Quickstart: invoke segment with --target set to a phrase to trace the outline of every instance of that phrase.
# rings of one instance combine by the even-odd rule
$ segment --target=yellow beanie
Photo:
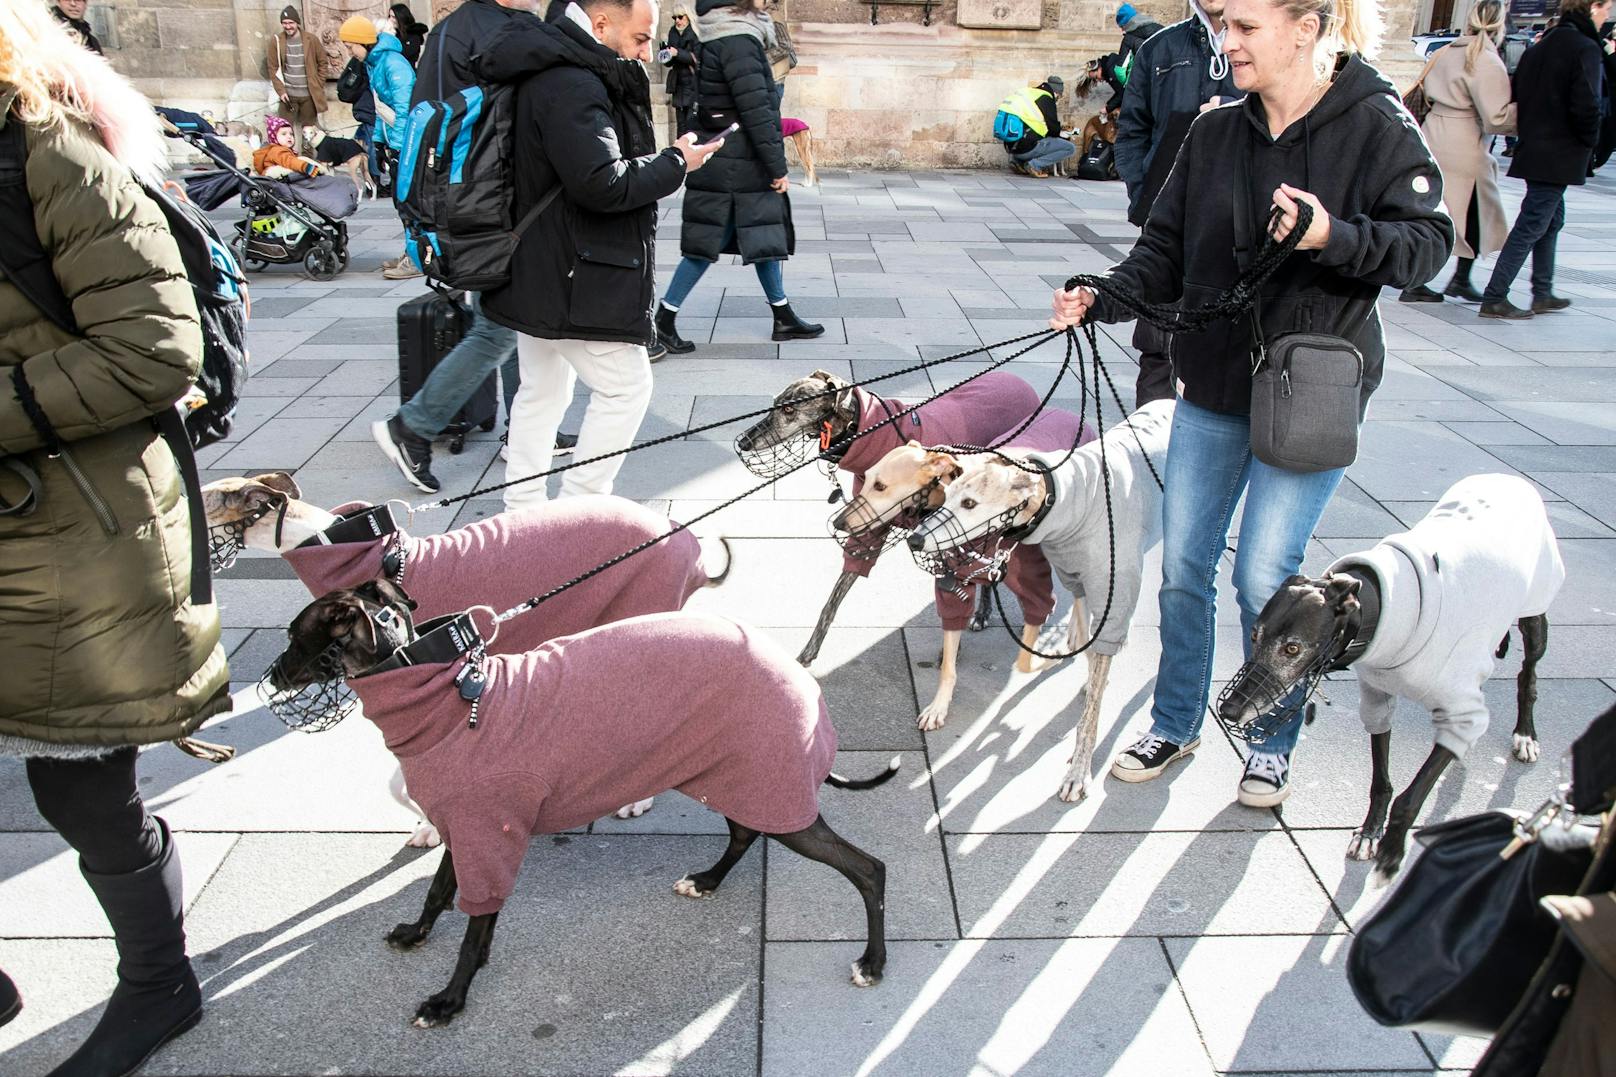
[[[377,31],[372,20],[364,16],[354,15],[343,22],[338,33],[339,41],[371,46],[377,42]]]

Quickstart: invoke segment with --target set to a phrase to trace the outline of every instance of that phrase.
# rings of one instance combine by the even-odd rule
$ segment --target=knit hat
[[[1131,3],[1124,3],[1119,6],[1115,16],[1116,22],[1119,27],[1125,27],[1127,23],[1137,15],[1137,10]]]
[[[1058,97],[1062,95],[1064,91],[1064,81],[1057,75],[1050,74],[1045,80],[1045,84],[1054,95]]]
[[[282,11],[280,15],[280,20],[284,21],[290,19],[302,27],[303,23],[300,10],[294,5],[288,4]]]
[[[378,39],[377,31],[374,22],[365,16],[355,15],[344,21],[339,29],[338,36],[340,41],[368,46],[374,46]]]
[[[281,129],[290,128],[291,124],[288,120],[278,116],[268,116],[265,120],[265,130],[269,142],[274,144]]]

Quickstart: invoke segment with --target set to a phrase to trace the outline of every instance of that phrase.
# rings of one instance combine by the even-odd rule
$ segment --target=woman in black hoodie
[[[1228,0],[1224,47],[1243,100],[1209,110],[1194,121],[1136,246],[1108,275],[1148,301],[1197,308],[1231,286],[1242,272],[1235,249],[1255,250],[1271,206],[1279,211],[1274,237],[1282,240],[1296,226],[1299,202],[1313,206],[1313,220],[1294,253],[1262,288],[1261,319],[1264,340],[1300,330],[1337,334],[1354,342],[1364,360],[1359,419],[1382,375],[1384,342],[1375,303],[1382,288],[1421,285],[1438,273],[1453,247],[1454,227],[1443,209],[1440,171],[1392,85],[1364,59],[1374,54],[1381,28],[1372,6],[1362,0]],[[1209,695],[1215,626],[1215,578],[1236,503],[1246,498],[1233,576],[1248,653],[1252,628],[1267,599],[1300,567],[1305,547],[1344,470],[1298,473],[1263,464],[1249,452],[1252,330],[1248,315],[1195,334],[1177,334],[1171,352],[1181,386],[1165,473],[1161,656],[1150,731],[1115,760],[1111,773],[1122,781],[1147,781],[1196,749]],[[1282,731],[1252,750],[1236,798],[1249,806],[1275,806],[1287,797],[1290,757],[1302,725],[1299,712]],[[1132,317],[1106,295],[1079,289],[1056,292],[1054,326]],[[1237,237],[1236,219],[1247,221],[1248,234]]]
[[[417,66],[429,27],[416,20],[408,5],[401,3],[395,3],[389,9],[397,28],[396,35],[400,42],[402,52],[412,67]]]

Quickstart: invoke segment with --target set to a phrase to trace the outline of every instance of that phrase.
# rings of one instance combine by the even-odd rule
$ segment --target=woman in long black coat
[[[783,263],[793,253],[795,239],[787,193],[789,186],[778,101],[766,51],[774,37],[772,20],[763,12],[764,0],[743,0],[730,7],[717,0],[696,0],[696,31],[700,41],[697,129],[701,140],[708,140],[734,123],[739,125],[701,170],[686,179],[681,244],[683,258],[656,313],[656,337],[673,353],[688,353],[696,346],[678,335],[675,318],[679,308],[709,266],[723,254],[739,254],[756,272],[773,314],[772,340],[808,339],[823,334],[823,326],[802,322],[791,309],[783,285]]]
[[[700,44],[692,25],[688,6],[682,2],[673,11],[671,29],[663,46],[671,54],[665,62],[668,70],[665,89],[669,96],[669,104],[675,115],[677,135],[682,136],[696,127],[697,92]]]

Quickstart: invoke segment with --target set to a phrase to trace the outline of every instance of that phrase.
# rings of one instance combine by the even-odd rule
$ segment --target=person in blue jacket
[[[404,126],[409,112],[416,71],[403,53],[399,40],[392,34],[378,32],[371,19],[355,15],[341,25],[338,35],[352,56],[365,64],[375,105],[376,117],[372,137],[387,159],[389,173],[403,146]],[[421,275],[421,271],[407,255],[401,255],[399,259],[383,264],[383,276],[389,280],[405,279]]]

